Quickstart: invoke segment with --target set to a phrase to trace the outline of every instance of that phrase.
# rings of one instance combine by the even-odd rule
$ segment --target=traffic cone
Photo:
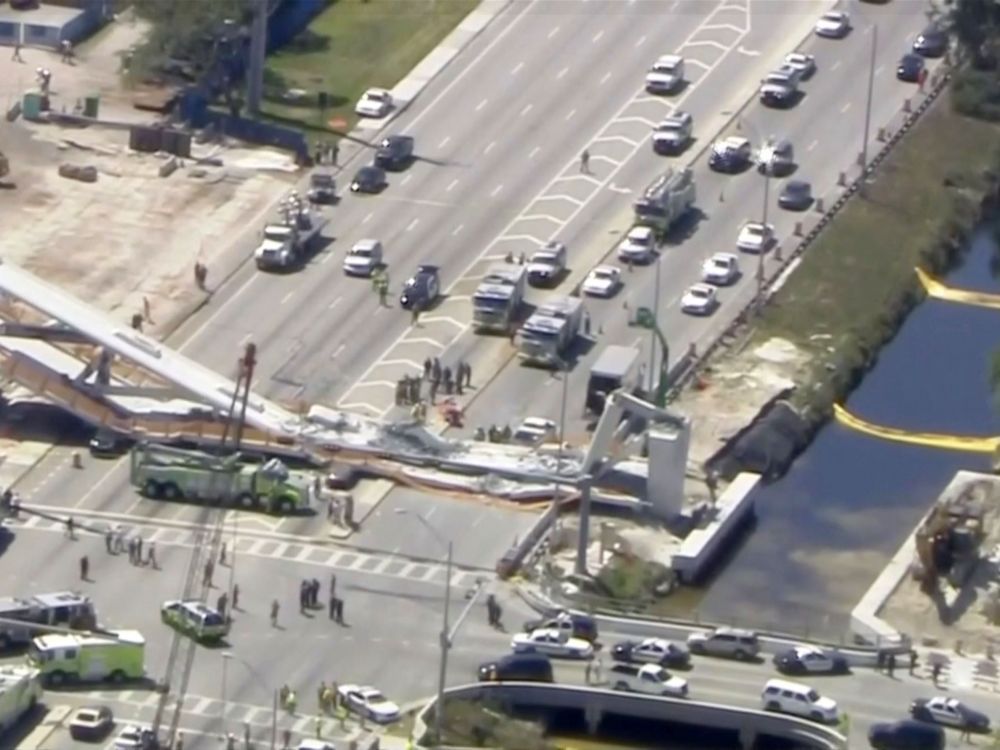
[[[802,222],[796,222],[794,229],[794,236],[798,237],[802,237],[804,233],[803,230],[803,226]]]

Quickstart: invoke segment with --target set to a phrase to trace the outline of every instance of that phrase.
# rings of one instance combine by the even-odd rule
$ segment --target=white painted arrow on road
[[[760,51],[749,50],[743,47],[744,46],[739,46],[737,51],[741,54],[753,57],[759,56],[761,54]]]
[[[631,189],[617,186],[613,183],[608,184],[608,189],[614,192],[622,194],[631,194]]]

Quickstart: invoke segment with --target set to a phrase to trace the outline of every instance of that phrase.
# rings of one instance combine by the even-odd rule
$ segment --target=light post
[[[656,393],[657,385],[654,380],[658,372],[656,365],[657,333],[657,329],[659,318],[661,256],[658,252],[655,262],[654,301],[653,302],[653,320],[649,330],[650,338],[649,387],[648,393]]]
[[[270,750],[276,750],[277,744],[277,726],[279,702],[279,690],[266,688],[267,683],[251,665],[243,659],[236,656],[231,652],[224,652],[220,654],[223,660],[222,673],[223,709],[222,716],[224,729],[228,704],[226,694],[227,664],[229,660],[234,660],[241,664],[249,673],[257,685],[272,695],[272,732],[270,744]],[[227,735],[224,731],[224,739]]]
[[[860,189],[863,195],[865,189],[868,157],[868,149],[874,81],[876,59],[877,55],[878,25],[872,24],[872,40],[870,60],[864,124],[864,130],[861,154],[861,176]]]
[[[430,522],[421,514],[412,512],[404,508],[396,508],[395,513],[399,515],[404,515],[414,518],[431,533],[434,538],[447,549],[445,590],[444,597],[442,627],[439,637],[440,654],[436,704],[434,716],[434,729],[436,745],[443,746],[443,736],[444,694],[446,686],[448,652],[450,648],[449,619],[453,557],[453,545],[451,541],[444,538]]]
[[[569,363],[561,357],[557,356],[557,360],[562,376],[562,386],[559,423],[558,430],[558,437],[559,443],[557,457],[557,477],[561,475],[564,454],[565,434],[565,425],[568,393]]]
[[[768,249],[772,239],[768,227],[769,199],[771,175],[771,163],[762,163],[764,182],[762,216],[764,239],[758,258],[757,271],[757,313],[759,314],[763,306],[765,273],[764,268],[764,256]]]

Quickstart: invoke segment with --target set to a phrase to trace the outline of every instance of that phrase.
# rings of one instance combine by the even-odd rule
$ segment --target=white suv
[[[822,696],[812,688],[805,684],[772,678],[766,683],[761,695],[761,703],[764,710],[786,713],[824,723],[835,723],[838,719],[838,707],[836,701],[828,697]]]

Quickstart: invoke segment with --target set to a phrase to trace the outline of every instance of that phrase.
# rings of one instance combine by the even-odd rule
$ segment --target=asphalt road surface
[[[757,146],[770,135],[784,136],[793,142],[799,167],[789,179],[803,179],[812,183],[815,195],[826,195],[834,188],[840,172],[847,171],[860,151],[863,134],[871,28],[866,22],[878,22],[879,32],[871,123],[872,133],[899,111],[905,98],[915,93],[915,85],[895,80],[895,64],[925,20],[921,14],[910,12],[912,4],[896,3],[883,6],[859,5],[851,8],[855,29],[845,40],[828,40],[811,36],[800,49],[816,57],[818,71],[801,86],[806,96],[791,110],[773,110],[753,101],[725,133],[746,136]],[[765,179],[754,170],[733,176],[711,172],[703,149],[715,137],[698,126],[716,108],[714,87],[694,94],[682,107],[694,115],[699,142],[680,158],[667,159],[653,155],[647,144],[615,181],[637,194],[649,178],[651,160],[662,168],[671,163],[692,163],[699,196],[697,205],[703,215],[690,235],[661,248],[659,264],[660,288],[660,325],[670,344],[672,362],[693,342],[703,345],[725,328],[757,292],[756,270],[761,256],[739,253],[742,277],[736,285],[719,291],[720,305],[709,318],[693,317],[680,312],[680,298],[691,284],[700,280],[701,263],[717,251],[737,252],[735,244],[740,228],[746,221],[762,219]],[[657,269],[655,264],[623,273],[625,284],[617,296],[609,300],[591,299],[587,304],[592,316],[593,342],[581,341],[574,354],[568,384],[566,438],[582,442],[587,438],[581,409],[590,367],[607,344],[635,344],[642,350],[644,363],[649,361],[650,333],[628,325],[638,305],[653,308]],[[518,364],[514,359],[467,410],[467,430],[492,423],[512,423],[526,415],[560,418],[561,376]],[[802,214],[778,208],[777,198],[785,179],[772,178],[770,182],[767,219],[786,248],[795,247],[791,235]],[[629,226],[630,216],[609,225],[608,232],[584,231],[568,238],[572,247],[592,236],[614,265],[614,241]],[[791,50],[791,45],[775,49],[782,54]],[[756,46],[749,38],[744,45]]]
[[[225,730],[242,736],[242,722],[250,722],[254,738],[263,741],[270,735],[272,691],[287,683],[300,694],[297,715],[280,714],[278,726],[301,734],[313,734],[319,681],[372,683],[405,707],[434,693],[442,588],[440,582],[406,582],[362,570],[339,573],[336,587],[345,600],[346,627],[331,623],[322,611],[304,615],[296,611],[295,588],[300,578],[317,576],[327,592],[327,571],[308,561],[285,560],[246,569],[238,557],[235,576],[241,581],[241,604],[228,645],[218,648],[199,648],[180,723],[189,734],[186,747],[210,747]],[[52,531],[35,528],[19,531],[27,542],[17,556],[0,556],[0,578],[9,593],[45,592],[73,586],[93,595],[102,623],[112,627],[136,627],[147,636],[147,672],[153,680],[162,676],[171,631],[159,621],[158,604],[175,594],[185,556],[182,549],[163,549],[160,572],[133,566],[121,557],[107,556],[100,537],[85,537],[73,542]],[[809,677],[804,681],[837,700],[850,717],[852,737],[859,745],[870,722],[901,717],[913,698],[937,693],[925,678],[909,676],[901,666],[893,679],[862,668],[845,677]],[[690,681],[691,698],[756,708],[763,683],[775,674],[768,660],[747,664],[696,656],[691,669],[678,673]],[[510,634],[488,628],[481,599],[473,607],[458,635],[450,658],[449,685],[471,681],[479,663],[507,652]],[[107,702],[123,720],[151,721],[157,697],[144,686],[127,686],[124,691],[90,690],[48,693],[45,701],[52,706]],[[996,694],[952,688],[948,692],[991,714],[1000,709]],[[504,597],[504,622],[512,631],[531,615],[521,602]],[[559,663],[557,680],[581,685],[585,676],[583,663]],[[77,581],[76,560],[83,553],[92,558],[91,582]],[[283,602],[279,629],[267,623],[267,604],[275,596]],[[466,602],[466,586],[454,589],[453,616]],[[604,649],[628,634],[602,631]],[[229,568],[217,568],[216,583],[224,584]],[[332,721],[326,723],[328,736],[342,734]],[[358,723],[352,720],[345,731],[357,731]],[[601,659],[604,671],[611,664],[606,655]]]

